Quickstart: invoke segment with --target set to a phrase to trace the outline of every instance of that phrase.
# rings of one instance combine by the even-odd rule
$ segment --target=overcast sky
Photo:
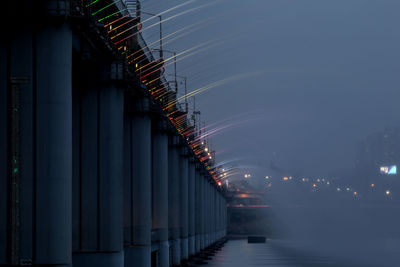
[[[206,125],[218,122],[219,126],[231,124],[234,118],[241,123],[212,138],[212,143],[217,152],[217,161],[240,159],[243,166],[261,166],[263,173],[268,174],[269,163],[273,157],[283,170],[308,174],[327,174],[333,170],[350,167],[353,163],[355,144],[369,134],[389,126],[400,125],[400,74],[400,27],[400,0],[231,0],[211,1],[199,0],[164,15],[164,19],[189,9],[206,4],[210,5],[170,20],[163,24],[164,36],[191,24],[196,24],[192,29],[201,24],[202,28],[175,41],[166,44],[164,48],[179,52],[209,41],[213,46],[178,62],[178,73],[188,77],[189,91],[228,77],[237,77],[237,79],[196,96],[196,104]],[[163,1],[143,0],[143,10],[154,14],[186,1],[167,0]],[[156,27],[143,33],[150,44],[158,34]]]

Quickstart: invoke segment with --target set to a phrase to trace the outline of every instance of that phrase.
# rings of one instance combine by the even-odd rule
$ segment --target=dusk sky
[[[187,77],[189,92],[225,78],[237,77],[232,81],[206,91],[196,96],[196,108],[201,111],[201,118],[207,125],[217,122],[219,127],[240,121],[211,139],[217,153],[217,162],[241,158],[240,166],[259,166],[258,172],[268,174],[271,158],[285,171],[316,175],[324,175],[338,169],[349,168],[354,162],[355,144],[370,133],[382,130],[386,127],[400,125],[400,93],[399,89],[400,45],[399,16],[400,2],[396,0],[341,0],[331,1],[309,0],[298,1],[294,0],[223,0],[219,1],[196,1],[165,14],[163,19],[198,6],[209,5],[165,22],[162,27],[164,36],[191,24],[202,28],[175,41],[166,44],[164,48],[180,52],[195,46],[209,42],[201,52],[178,61],[178,73]],[[164,6],[154,6],[155,0],[144,2],[142,6],[144,10],[155,14],[186,1],[164,1]],[[144,33],[147,43],[157,40],[158,26]],[[172,72],[172,64],[165,73]]]

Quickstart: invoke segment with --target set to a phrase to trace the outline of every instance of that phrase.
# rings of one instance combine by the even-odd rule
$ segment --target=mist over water
[[[397,266],[399,261],[400,243],[399,227],[400,217],[398,213],[398,202],[390,203],[386,201],[377,201],[377,203],[370,203],[347,196],[331,194],[329,192],[321,193],[316,192],[299,194],[290,190],[284,190],[282,194],[273,198],[275,204],[272,210],[275,216],[275,226],[279,233],[275,237],[279,245],[286,248],[302,251],[311,258],[313,255],[326,256],[342,263],[355,264],[362,266]],[[343,194],[354,194],[351,192]]]

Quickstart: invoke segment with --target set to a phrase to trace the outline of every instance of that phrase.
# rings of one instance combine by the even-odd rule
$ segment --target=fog
[[[399,0],[341,0],[331,1],[309,0],[298,1],[294,0],[222,0],[218,1],[195,1],[165,16],[165,18],[202,5],[206,6],[163,23],[163,35],[172,34],[183,27],[193,24],[192,30],[178,40],[165,44],[164,48],[178,53],[207,42],[196,50],[202,50],[178,61],[178,74],[187,77],[188,93],[222,80],[222,84],[203,91],[188,99],[190,110],[201,110],[201,122],[216,130],[210,141],[218,162],[223,162],[223,168],[236,170],[226,179],[239,185],[244,179],[244,174],[251,174],[251,178],[245,181],[254,187],[266,191],[267,202],[272,206],[276,227],[276,244],[283,247],[303,250],[332,257],[345,263],[376,266],[397,265],[400,245],[398,201],[399,175],[380,173],[380,167],[400,164],[399,150],[400,100],[400,63]],[[143,1],[143,11],[158,13],[184,2],[168,0],[157,6],[154,1]],[[144,32],[146,39],[158,46],[158,27]],[[166,73],[174,73],[171,65],[166,68]],[[179,94],[184,94],[182,85]],[[283,180],[285,176],[292,179]]]

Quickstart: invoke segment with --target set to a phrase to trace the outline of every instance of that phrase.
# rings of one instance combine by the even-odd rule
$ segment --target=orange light
[[[316,184],[311,185],[314,187],[312,188],[316,188]]]
[[[285,181],[289,180],[289,178],[287,177],[283,177],[284,182]]]

